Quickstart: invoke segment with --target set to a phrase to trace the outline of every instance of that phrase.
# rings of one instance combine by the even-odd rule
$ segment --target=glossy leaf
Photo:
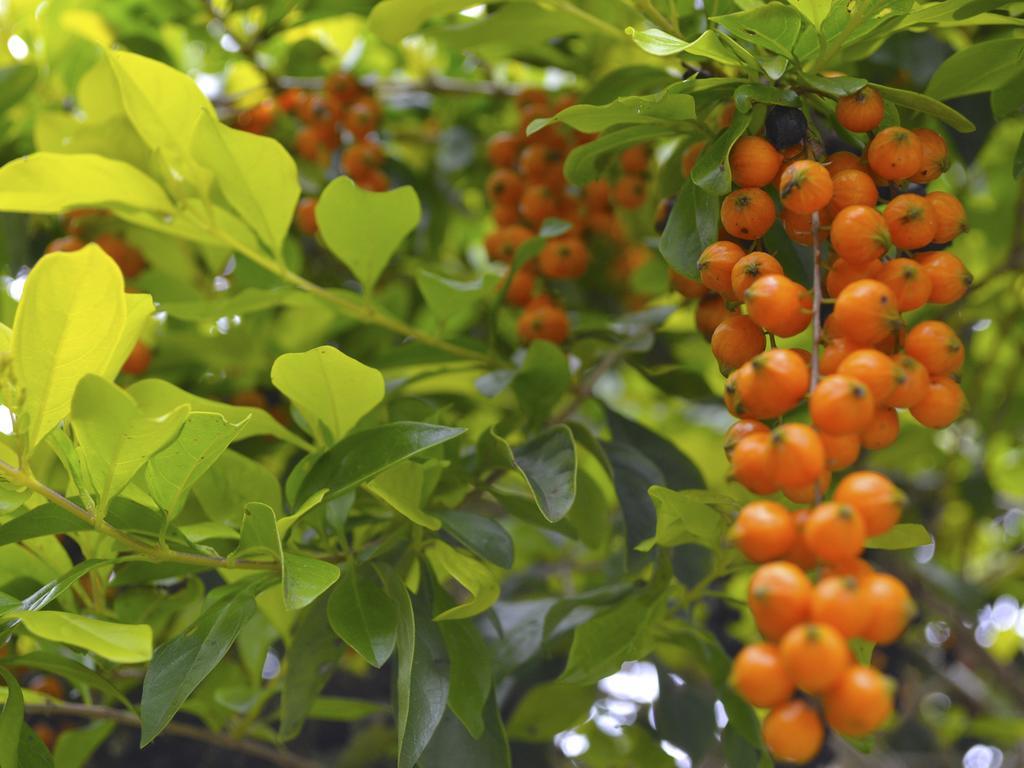
[[[86,530],[91,530],[91,525],[63,508],[51,503],[48,503],[26,511],[8,522],[0,526],[0,546],[43,536]]]
[[[390,658],[396,644],[397,620],[395,609],[376,576],[370,569],[349,564],[345,569],[339,582],[331,593],[327,605],[327,617],[334,632],[370,664],[379,668]]]
[[[698,277],[697,262],[703,250],[717,239],[719,220],[719,196],[705,190],[686,180],[676,199],[664,231],[659,241],[659,251],[672,268],[677,272],[694,280]]]
[[[301,639],[301,652],[292,652],[284,673],[281,701],[281,718],[278,733],[281,740],[286,741],[298,736],[304,722],[315,706],[318,697],[340,657],[341,645],[328,623],[326,598],[321,597],[301,613],[292,630],[293,637]]]
[[[575,442],[570,429],[564,425],[557,425],[513,449],[514,464],[526,481],[539,508],[546,518],[552,522],[560,521],[571,509],[576,493],[577,460]]]
[[[711,17],[710,21],[723,25],[736,37],[788,58],[793,58],[793,50],[800,32],[801,24],[801,13],[793,8],[776,2],[763,7],[724,15]]]
[[[550,124],[559,122],[585,133],[598,133],[616,125],[689,121],[696,119],[694,98],[688,94],[664,91],[652,96],[626,96],[604,105],[579,104],[568,107],[553,117],[534,121],[528,128],[529,135]]]
[[[690,178],[694,185],[711,194],[720,196],[728,194],[732,188],[732,176],[729,161],[729,154],[734,144],[745,132],[751,121],[751,114],[739,112],[734,116],[730,126],[711,143],[701,151],[692,170]]]
[[[958,111],[927,95],[919,93],[876,84],[872,84],[873,88],[879,92],[887,101],[909,109],[933,116],[941,120],[951,127],[961,132],[970,132],[975,130],[975,125]],[[1024,56],[1024,46],[1020,46],[1021,55]]]
[[[582,185],[599,177],[604,167],[615,154],[629,146],[650,141],[674,132],[669,127],[655,124],[623,127],[610,130],[594,140],[576,147],[568,155],[563,167],[563,172],[566,179],[573,184]]]
[[[479,556],[503,568],[511,568],[514,560],[514,541],[502,524],[496,520],[466,509],[452,509],[439,514],[443,530],[452,536],[467,548]],[[0,536],[4,528],[0,527]]]
[[[117,623],[56,611],[29,611],[10,612],[9,617],[19,619],[31,633],[45,639],[85,649],[102,657],[123,664],[146,662],[153,656],[152,645],[152,631],[149,625],[134,625]]]
[[[500,587],[495,573],[484,564],[441,541],[435,539],[426,551],[427,556],[442,580],[445,574],[459,583],[471,596],[469,600],[441,612],[435,617],[435,621],[469,618],[486,610],[498,599]]]
[[[1019,72],[1024,58],[1024,40],[1014,37],[1004,37],[973,43],[945,59],[933,73],[926,90],[927,95],[933,99],[947,100],[954,97],[994,90]]]
[[[20,685],[15,677],[5,668],[0,668],[0,677],[3,681],[7,694],[3,709],[0,713],[0,768],[19,768],[19,760],[18,749],[24,714],[24,700]]]
[[[340,571],[337,565],[315,558],[284,551],[282,561],[284,603],[287,609],[296,610],[307,606],[331,587],[340,578]]]
[[[404,461],[379,473],[366,484],[366,489],[373,495],[388,505],[415,524],[434,531],[440,529],[441,521],[435,516],[424,511],[422,503],[425,479],[425,473],[423,466],[413,461]]]
[[[692,497],[689,491],[674,491],[660,487],[652,487],[649,492],[654,502],[657,515],[657,526],[655,536],[636,547],[642,551],[647,551],[656,544],[667,548],[688,542],[716,548],[727,526],[727,521],[721,514],[710,506]]]

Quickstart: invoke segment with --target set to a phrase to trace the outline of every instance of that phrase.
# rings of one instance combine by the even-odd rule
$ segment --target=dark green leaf
[[[382,666],[392,654],[396,643],[397,621],[394,606],[380,585],[377,576],[371,569],[350,563],[345,569],[341,579],[330,595],[327,608],[329,622],[335,633],[369,663],[378,668]]]
[[[512,537],[498,521],[466,509],[457,509],[436,513],[441,520],[443,529],[465,546],[479,556],[503,568],[511,568],[514,560],[514,543]]]
[[[614,69],[599,79],[581,97],[581,102],[587,104],[604,104],[620,96],[633,95],[640,93],[652,93],[674,82],[674,78],[661,68],[642,65],[636,65]]]
[[[318,696],[328,681],[340,657],[340,644],[330,626],[327,613],[328,600],[322,597],[305,609],[291,630],[296,642],[287,653],[281,699],[281,718],[278,734],[282,741],[287,741],[298,736],[304,722],[314,706]]]
[[[652,96],[626,96],[604,105],[579,104],[568,107],[552,117],[536,120],[529,126],[528,133],[532,133],[555,122],[561,122],[583,133],[599,133],[615,125],[661,123],[676,123],[696,119],[694,98],[688,94],[663,91]]]
[[[513,449],[515,465],[529,485],[532,494],[540,510],[549,521],[556,522],[562,519],[571,509],[576,493],[577,460],[575,442],[570,429],[564,425],[557,425]]]
[[[570,372],[565,353],[557,346],[545,340],[534,340],[530,345],[522,365],[513,378],[512,385],[521,406],[528,416],[538,422],[546,419],[553,407],[568,389],[570,382]]]
[[[698,187],[689,180],[685,180],[670,214],[666,227],[659,241],[659,251],[674,270],[694,280],[698,277],[697,262],[703,250],[717,239],[719,220],[719,196]]]
[[[18,745],[18,762],[19,768],[54,768],[54,758],[49,749],[27,722],[22,722],[21,727],[20,741]]]
[[[674,574],[681,584],[691,589],[705,579],[711,570],[714,560],[714,554],[711,549],[699,544],[691,543],[683,543],[672,550],[672,568]]]
[[[563,170],[566,179],[573,184],[582,185],[597,178],[600,174],[604,163],[612,155],[629,146],[650,141],[674,133],[671,127],[663,125],[638,125],[610,130],[592,142],[587,142],[573,149],[566,158]]]
[[[53,653],[37,651],[21,656],[5,658],[2,663],[11,666],[22,666],[56,675],[75,682],[79,687],[94,689],[123,703],[127,709],[134,710],[133,706],[127,697],[104,677],[73,659]]]
[[[793,58],[793,48],[799,36],[801,25],[801,14],[791,7],[780,3],[772,3],[753,9],[720,16],[711,17],[710,21],[723,25],[736,37],[789,58]]]
[[[794,91],[784,88],[778,88],[763,84],[747,84],[739,87],[735,90],[733,97],[738,110],[742,113],[749,112],[755,103],[771,104],[794,107],[799,105],[800,99]]]
[[[448,705],[474,739],[480,739],[485,727],[484,716],[486,703],[493,686],[490,649],[471,620],[440,622],[438,626],[442,634],[450,663],[450,681]]]
[[[585,721],[597,695],[593,685],[578,686],[554,681],[532,686],[517,704],[508,723],[509,736],[514,740],[535,743],[547,743],[558,733],[571,728]]]
[[[26,511],[7,523],[0,525],[0,546],[16,542],[43,536],[91,529],[90,525],[71,513],[52,503],[47,503],[38,507]]]
[[[84,768],[92,758],[94,754],[107,740],[116,727],[116,723],[111,720],[100,720],[89,724],[62,731],[58,737],[53,754],[54,763],[61,768]],[[23,768],[28,768],[27,764],[23,761]]]
[[[1024,172],[1024,135],[1022,135],[1015,154],[1013,162],[1013,174],[1014,178],[1019,178]]]
[[[493,694],[483,706],[481,713],[484,719],[482,733],[475,737],[465,727],[449,710],[445,712],[429,744],[422,754],[419,764],[423,768],[452,768],[456,766],[477,766],[491,768],[511,768],[511,757],[503,723]]]
[[[682,685],[675,683],[669,675],[659,668],[659,696],[653,708],[657,734],[689,754],[697,765],[715,741],[716,725],[714,709],[716,696],[696,678],[689,679]]]
[[[732,176],[728,158],[733,145],[746,131],[751,121],[751,114],[736,113],[729,127],[724,131],[708,146],[701,151],[690,175],[692,183],[709,193],[720,196],[728,194],[732,187]]]
[[[0,676],[6,688],[7,696],[3,709],[0,713],[0,768],[19,768],[18,750],[24,715],[24,701],[21,688],[16,678],[4,667],[0,667]]]

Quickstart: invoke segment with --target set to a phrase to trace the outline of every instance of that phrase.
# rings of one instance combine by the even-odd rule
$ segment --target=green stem
[[[219,557],[195,553],[182,552],[156,547],[111,525],[56,491],[37,480],[31,473],[17,468],[0,459],[0,474],[14,485],[24,487],[74,515],[91,526],[96,532],[114,539],[129,549],[142,555],[154,562],[172,562],[209,568],[225,568],[247,570],[279,571],[279,563]]]
[[[574,0],[551,0],[550,4],[563,12],[576,17],[595,27],[605,33],[615,37],[623,37],[625,31],[608,22],[600,18],[589,13],[576,5]]]

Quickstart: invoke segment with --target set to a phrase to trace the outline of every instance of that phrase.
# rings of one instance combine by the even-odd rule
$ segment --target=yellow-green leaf
[[[31,633],[45,639],[85,649],[114,662],[125,664],[147,662],[152,656],[152,631],[149,625],[122,624],[56,611],[16,611],[8,617],[20,619]]]
[[[126,316],[125,324],[120,338],[112,351],[104,376],[111,379],[115,378],[138,340],[146,323],[155,310],[152,295],[144,293],[125,294]]]
[[[426,550],[427,558],[441,577],[449,576],[463,586],[472,596],[469,600],[442,612],[435,617],[436,621],[468,618],[479,614],[488,609],[497,600],[500,590],[499,584],[494,572],[482,562],[459,551],[439,540],[433,540]]]

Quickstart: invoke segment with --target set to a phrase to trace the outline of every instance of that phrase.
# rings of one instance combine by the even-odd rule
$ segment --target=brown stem
[[[258,758],[281,768],[320,768],[322,764],[317,761],[305,758],[283,748],[277,748],[249,739],[241,739],[212,731],[200,726],[186,723],[170,722],[164,730],[165,734],[205,743],[223,749]],[[92,720],[110,720],[122,725],[134,728],[141,728],[141,719],[134,714],[125,710],[105,706],[49,701],[42,704],[25,704],[25,714],[52,717],[65,717]]]

